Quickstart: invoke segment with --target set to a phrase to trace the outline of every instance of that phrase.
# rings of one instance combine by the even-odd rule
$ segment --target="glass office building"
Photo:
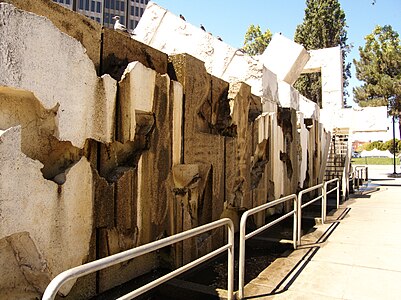
[[[137,25],[149,1],[147,0],[52,0],[55,2],[72,10],[82,14],[90,18],[107,27],[112,28],[114,24],[114,20],[112,18],[117,15],[120,16],[120,23],[124,24],[128,29],[133,30]]]

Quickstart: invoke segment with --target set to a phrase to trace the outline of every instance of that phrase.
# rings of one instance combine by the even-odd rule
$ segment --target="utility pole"
[[[396,171],[396,149],[395,132],[395,118],[393,114],[392,118],[393,128],[393,160],[394,170],[393,174],[397,174]]]

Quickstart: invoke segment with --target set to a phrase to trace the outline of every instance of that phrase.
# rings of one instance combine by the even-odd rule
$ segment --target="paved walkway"
[[[347,200],[333,216],[329,217],[327,224],[315,226],[315,231],[305,236],[302,242],[302,248],[278,259],[245,287],[245,299],[359,299],[363,300],[372,299],[401,299],[401,178],[387,178],[387,174],[393,171],[393,166],[383,166],[373,167],[369,166],[369,176],[374,184],[378,184],[380,189],[372,193]]]

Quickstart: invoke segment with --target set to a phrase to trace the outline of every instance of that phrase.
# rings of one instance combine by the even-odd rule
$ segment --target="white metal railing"
[[[301,245],[301,231],[302,213],[302,209],[319,200],[320,199],[322,199],[322,207],[325,206],[324,201],[325,200],[323,188],[324,183],[322,183],[306,189],[299,192],[298,196],[297,221],[297,246]],[[315,198],[314,198],[306,203],[302,204],[302,199],[303,195],[312,191],[319,190],[320,188],[320,195]],[[322,208],[322,223],[324,218],[325,213]]]
[[[326,220],[327,202],[327,198],[328,194],[332,193],[333,191],[337,190],[336,204],[336,208],[337,210],[339,206],[339,202],[340,196],[339,198],[340,193],[339,184],[339,178],[334,178],[334,179],[324,182],[323,192],[324,194],[324,198],[322,206],[322,222],[323,224]],[[329,184],[336,182],[336,187],[328,191],[327,189]]]
[[[228,218],[224,218],[208,224],[194,228],[190,230],[159,240],[119,253],[94,261],[88,263],[65,271],[56,276],[50,283],[46,289],[44,294],[42,300],[47,300],[54,299],[58,291],[62,285],[69,281],[103,269],[111,266],[134,258],[195,236],[222,226],[227,226],[228,242],[223,246],[163,276],[125,295],[117,299],[119,300],[132,299],[171,279],[221,253],[228,251],[228,292],[227,299],[232,300],[233,298],[234,270],[234,229],[233,222]]]
[[[240,300],[244,297],[244,289],[245,267],[245,244],[246,240],[258,234],[281,221],[288,217],[292,215],[294,216],[294,220],[293,243],[295,249],[297,245],[296,235],[297,235],[296,227],[297,223],[297,196],[293,194],[270,202],[249,210],[244,213],[241,218],[240,225],[239,266],[239,287],[238,294]],[[292,200],[294,201],[294,207],[291,211],[277,219],[257,229],[250,233],[246,234],[246,226],[247,218],[251,215],[287,201]]]
[[[360,186],[364,184],[364,180],[366,183],[368,180],[368,167],[366,166],[356,166],[354,167],[353,178],[353,184],[355,189],[356,187],[356,190],[359,190]]]

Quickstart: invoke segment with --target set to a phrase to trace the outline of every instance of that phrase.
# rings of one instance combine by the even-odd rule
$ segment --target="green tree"
[[[356,78],[363,82],[362,86],[357,87],[353,89],[354,95],[354,101],[361,106],[377,106],[386,105],[388,108],[388,114],[400,120],[401,112],[401,45],[399,35],[389,24],[384,26],[376,26],[372,33],[365,37],[365,47],[359,47],[360,61],[354,60],[356,71]],[[399,127],[401,130],[401,124],[399,121]]]
[[[383,148],[383,150],[388,150],[392,153],[394,153],[394,144],[393,139],[391,139],[384,143]],[[401,140],[395,139],[396,151],[396,153],[399,153],[401,149],[400,147],[401,145]]]
[[[256,55],[262,54],[270,42],[272,37],[272,33],[268,28],[263,34],[259,25],[254,26],[256,25],[251,24],[248,29],[245,35],[244,41],[244,45],[243,50],[248,54],[253,56]]]
[[[345,59],[349,51],[350,47],[347,43],[346,19],[345,14],[337,0],[306,0],[306,8],[303,23],[297,26],[294,38],[295,42],[302,44],[308,50],[319,49],[324,48],[340,46],[342,51],[343,65],[343,82],[344,92],[348,84],[348,79],[350,76],[350,63],[346,64]],[[321,86],[321,77],[320,73],[314,73],[310,74],[302,74],[295,84],[295,86],[304,96],[317,103],[321,106],[322,101]]]

